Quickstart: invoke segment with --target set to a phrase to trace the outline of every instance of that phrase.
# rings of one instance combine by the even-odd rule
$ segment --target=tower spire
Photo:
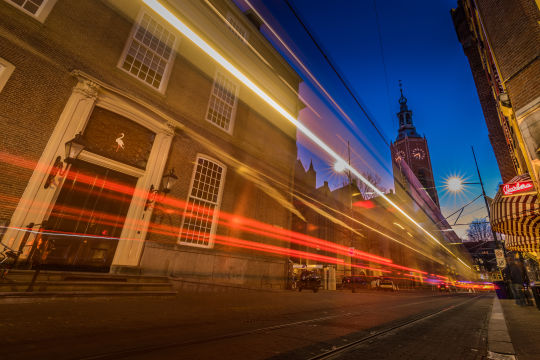
[[[398,101],[400,105],[400,111],[406,111],[408,110],[407,103],[407,99],[403,94],[403,90],[402,81],[400,80],[399,79],[400,97]]]
[[[421,136],[417,133],[413,124],[412,117],[412,111],[408,109],[407,102],[407,98],[403,94],[403,88],[402,81],[399,79],[400,97],[398,101],[400,105],[400,110],[397,114],[399,121],[399,125],[397,141],[406,137],[414,137],[418,138]]]

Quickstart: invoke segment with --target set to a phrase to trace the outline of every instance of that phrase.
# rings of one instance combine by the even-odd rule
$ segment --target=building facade
[[[2,171],[0,181],[2,241],[29,254],[37,238],[28,229],[44,232],[43,265],[52,269],[166,275],[183,280],[220,283],[252,287],[283,287],[288,259],[285,254],[290,245],[275,239],[281,229],[289,229],[294,211],[291,198],[296,152],[296,129],[178,29],[143,2],[112,0],[77,2],[50,0],[39,2],[2,0],[0,32],[0,147]],[[295,117],[302,106],[296,94],[300,79],[259,31],[258,24],[227,0],[203,2],[170,1],[171,14],[232,63],[271,97],[280,99],[280,105]],[[81,143],[84,149],[73,158],[66,154],[66,144]],[[277,251],[268,251],[271,242]],[[266,233],[255,230],[266,226]]]
[[[537,1],[531,0],[459,0],[457,8],[452,10],[452,16],[457,34],[469,62],[480,100],[493,149],[497,159],[503,182],[509,182],[513,177],[528,173],[535,182],[538,191],[538,172],[540,168],[540,61],[538,57],[540,50],[540,30],[538,26],[540,15]]]
[[[468,58],[476,85],[495,154],[497,158],[504,184],[497,194],[491,207],[491,225],[495,231],[506,234],[505,241],[506,247],[510,250],[540,253],[540,203],[538,199],[540,192],[540,50],[540,12],[538,0],[460,0],[456,9],[452,10],[452,16],[458,37]]]

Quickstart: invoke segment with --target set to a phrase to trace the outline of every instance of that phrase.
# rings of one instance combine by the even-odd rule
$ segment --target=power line
[[[377,26],[379,43],[381,52],[381,59],[383,67],[386,87],[388,107],[389,114],[394,128],[396,128],[395,119],[392,115],[391,110],[391,105],[389,85],[388,77],[387,68],[385,60],[383,43],[382,36],[381,28],[376,3],[377,0],[373,0],[373,4],[374,8],[376,22]]]
[[[304,30],[315,45],[326,61],[340,80],[347,91],[349,93],[368,120],[372,125],[375,129],[386,145],[389,146],[389,142],[382,133],[377,126],[374,121],[367,112],[367,111],[362,105],[354,93],[354,92],[348,83],[340,73],[334,64],[311,32],[306,25],[292,5],[288,0],[284,0],[287,5]]]

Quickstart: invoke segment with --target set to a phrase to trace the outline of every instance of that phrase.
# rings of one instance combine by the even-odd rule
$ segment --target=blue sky
[[[471,182],[478,182],[470,145],[474,145],[488,196],[494,196],[501,179],[488,137],[487,130],[468,63],[454,30],[449,10],[457,5],[457,0],[419,0],[413,1],[391,0],[376,1],[384,59],[382,55],[374,4],[372,0],[352,1],[290,0],[295,8],[352,88],[387,140],[394,140],[397,134],[397,120],[395,114],[399,109],[399,95],[398,80],[402,80],[409,107],[413,112],[413,121],[419,133],[427,136],[436,184],[442,188],[444,177],[457,173],[467,176]],[[383,179],[383,187],[392,187],[389,147],[380,137],[338,80],[292,14],[283,0],[251,1],[279,33],[352,120],[353,124],[349,123],[328,103],[314,98],[317,93],[307,80],[302,90],[310,100],[320,116],[314,116],[309,109],[300,117],[338,151],[345,154],[346,140],[350,140],[353,149],[352,162],[355,167],[379,174]],[[335,186],[344,180],[332,173],[330,161],[300,136],[299,157],[308,165],[311,158],[319,175],[318,183],[328,180]],[[480,194],[480,186],[471,185],[468,192],[457,198],[439,191],[443,213],[448,214]],[[460,223],[470,222],[473,218],[487,216],[481,199],[466,209]]]

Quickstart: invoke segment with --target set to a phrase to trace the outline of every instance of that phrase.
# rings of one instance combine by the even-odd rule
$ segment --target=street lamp
[[[467,182],[460,176],[455,175],[450,177],[446,179],[445,188],[454,193],[460,193],[465,189],[465,185],[481,185],[482,193],[488,217],[491,221],[491,214],[484,186],[479,169],[477,161],[474,150],[474,147],[471,147],[476,168],[478,176],[479,182]],[[491,229],[494,241],[497,245],[497,247],[503,250],[505,256],[506,258],[506,250],[503,243],[499,241],[494,230]],[[461,209],[460,215],[463,210]]]
[[[339,173],[341,173],[346,169],[347,165],[347,163],[346,162],[342,160],[338,160],[334,165],[334,170]]]
[[[355,293],[356,291],[356,284],[354,276],[354,267],[353,260],[356,264],[356,261],[354,255],[355,251],[353,230],[350,230],[350,238],[351,272],[351,282],[352,292]],[[347,141],[348,159],[348,163],[341,159],[336,161],[333,167],[336,172],[341,173],[345,171],[349,167],[350,169],[350,143],[351,142]],[[351,217],[352,215],[353,202],[352,193],[352,177],[351,172],[349,169],[347,172],[349,193],[350,203]]]
[[[446,179],[446,183],[445,186],[447,190],[453,193],[458,193],[462,192],[465,188],[465,183],[463,178],[459,176],[455,175]]]
[[[77,159],[80,154],[86,146],[86,142],[82,137],[81,133],[77,133],[74,138],[65,143],[65,163],[72,163],[76,159]]]
[[[67,168],[64,170],[64,161],[68,165],[75,161],[86,146],[86,142],[80,133],[77,133],[74,138],[70,140],[65,143],[65,158],[63,162],[61,156],[57,156],[53,165],[50,170],[47,178],[44,184],[44,188],[46,189],[50,187],[56,177],[56,175],[63,176]]]
[[[169,172],[162,176],[161,183],[158,189],[152,183],[149,190],[147,199],[145,204],[144,211],[146,211],[150,205],[155,204],[158,193],[163,193],[163,198],[168,193],[169,193],[172,187],[178,178],[175,172],[174,168],[171,168]]]

